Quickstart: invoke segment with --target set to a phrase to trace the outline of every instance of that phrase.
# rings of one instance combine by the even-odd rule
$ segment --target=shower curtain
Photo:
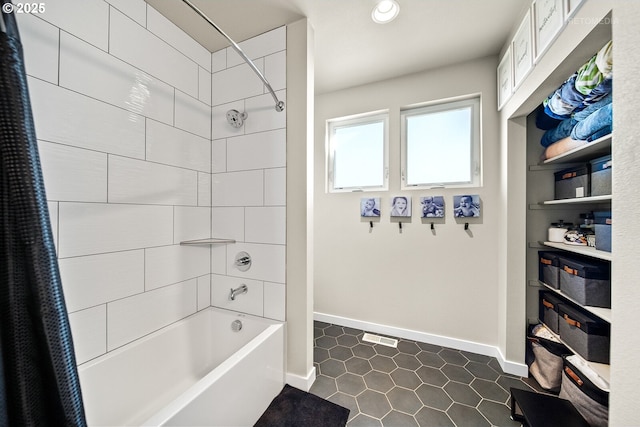
[[[64,300],[42,176],[18,28],[13,14],[4,12],[11,9],[10,0],[1,0],[3,9],[0,25],[0,426],[85,426],[86,424],[69,322]]]

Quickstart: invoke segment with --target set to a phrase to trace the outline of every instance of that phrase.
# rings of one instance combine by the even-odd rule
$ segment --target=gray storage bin
[[[560,289],[559,276],[559,259],[560,251],[539,251],[539,280],[547,285],[556,289]]]
[[[560,391],[562,378],[563,356],[573,354],[563,343],[554,341],[546,329],[541,323],[532,327],[527,337],[531,359],[529,363],[529,371],[543,389],[555,392]]]
[[[559,306],[562,301],[556,294],[551,291],[539,290],[539,320],[547,326],[552,331],[557,334],[559,333]]]
[[[589,163],[584,166],[576,167],[562,170],[554,173],[555,177],[555,199],[562,199],[586,197],[590,195],[590,182]]]
[[[610,211],[605,211],[601,212],[594,212],[595,230],[595,245],[596,249],[604,251],[611,252],[611,245],[612,219]]]
[[[575,301],[583,305],[611,308],[611,294],[610,271],[609,263],[604,261],[599,261],[588,258],[581,258],[560,256],[560,290]]]
[[[591,196],[611,195],[612,190],[612,159],[611,154],[607,156],[601,157],[590,161],[591,167]]]
[[[559,334],[561,338],[570,348],[589,361],[607,364],[609,363],[610,331],[610,324],[583,309],[566,304],[560,304],[559,309]]]
[[[609,415],[609,392],[604,381],[597,379],[597,374],[588,366],[576,356],[564,356],[563,363],[561,386],[559,397],[570,401],[577,410],[592,427],[607,427]]]

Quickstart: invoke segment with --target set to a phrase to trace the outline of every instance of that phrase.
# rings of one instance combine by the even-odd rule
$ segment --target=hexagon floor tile
[[[534,380],[506,374],[501,370],[495,358],[398,338],[397,349],[362,341],[364,331],[316,321],[314,325],[314,362],[317,372],[316,381],[309,392],[347,407],[351,410],[347,427],[366,426],[398,427],[411,426],[521,426],[510,419],[509,396],[508,386],[530,390],[541,391]]]

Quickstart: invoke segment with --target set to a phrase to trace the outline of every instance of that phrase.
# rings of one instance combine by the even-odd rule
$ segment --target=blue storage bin
[[[594,212],[595,234],[595,245],[596,249],[604,251],[611,252],[612,248],[611,239],[611,235],[612,219],[610,211],[605,211],[601,212]]]
[[[591,196],[610,195],[612,192],[612,159],[611,155],[606,156],[591,160]]]

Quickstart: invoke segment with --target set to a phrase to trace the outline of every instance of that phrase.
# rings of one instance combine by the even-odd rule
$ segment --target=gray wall
[[[490,57],[453,66],[317,96],[316,101],[315,160],[315,241],[314,310],[317,318],[335,320],[344,324],[353,321],[392,327],[395,333],[408,334],[432,341],[445,337],[452,346],[471,345],[476,351],[491,354],[498,342],[497,289],[496,273],[500,260],[497,253],[499,171],[498,166],[498,116],[496,110],[495,86],[497,58]],[[471,188],[400,191],[400,108],[412,105],[471,94],[482,94],[483,187]],[[325,132],[326,120],[354,114],[389,109],[390,125],[390,160],[389,191],[328,194],[325,190],[326,176]],[[457,222],[453,215],[452,196],[465,193],[479,194],[482,202],[482,218],[470,220],[470,231],[465,233],[464,222]],[[445,222],[435,224],[435,234],[430,230],[430,222],[423,223],[419,214],[419,196],[443,194],[447,208]],[[413,198],[413,218],[403,221],[401,232],[395,218],[389,218],[390,199],[398,194]],[[381,198],[383,215],[370,231],[369,222],[361,219],[358,211],[360,199],[367,196]]]

